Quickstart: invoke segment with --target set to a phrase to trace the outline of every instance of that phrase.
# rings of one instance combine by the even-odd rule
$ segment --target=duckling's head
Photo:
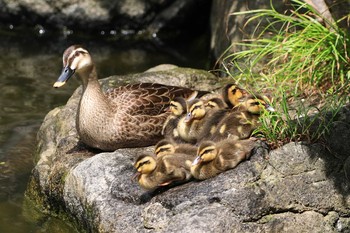
[[[245,107],[247,111],[253,114],[260,114],[264,111],[266,110],[269,111],[274,111],[274,110],[268,103],[269,101],[267,97],[265,96],[260,96],[256,95],[254,96],[250,96],[246,98],[243,102],[243,106]]]
[[[192,166],[205,162],[209,162],[215,159],[218,153],[218,151],[214,142],[210,141],[206,141],[202,142],[197,151],[197,156],[193,162],[192,161]]]
[[[88,51],[80,46],[81,45],[72,45],[64,51],[63,56],[63,67],[64,67],[61,74],[58,79],[54,84],[53,86],[57,88],[63,86],[70,77],[76,72],[77,74],[81,74],[85,73],[89,74],[92,70],[93,66],[93,63],[90,55]]]
[[[171,141],[164,139],[160,141],[159,141],[155,147],[155,153],[157,157],[159,157],[168,154],[174,154],[175,152],[175,148],[174,144]]]
[[[184,98],[180,97],[176,97],[170,102],[170,106],[169,108],[172,114],[176,116],[179,116],[185,113],[187,106],[186,100]]]
[[[214,110],[223,109],[227,107],[226,103],[220,98],[214,97],[216,98],[212,98],[206,101],[205,106],[205,108],[209,110],[213,110],[214,108]]]
[[[226,103],[230,106],[236,106],[240,103],[240,99],[248,95],[248,93],[245,89],[241,88],[236,84],[227,84],[223,89],[222,96]]]
[[[150,155],[140,155],[136,160],[134,164],[135,169],[136,167],[137,172],[142,174],[146,174],[150,173],[155,170],[156,166],[156,161],[154,157]]]
[[[187,108],[187,114],[185,118],[185,122],[187,123],[192,121],[193,120],[197,119],[201,119],[205,116],[206,112],[204,104],[202,100],[198,99],[194,99],[194,100],[189,102]]]

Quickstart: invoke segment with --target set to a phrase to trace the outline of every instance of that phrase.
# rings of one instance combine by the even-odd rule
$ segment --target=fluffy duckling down
[[[197,150],[197,147],[194,145],[187,143],[176,143],[173,141],[165,139],[163,139],[156,144],[154,152],[157,157],[170,154],[185,154],[189,156],[189,158],[194,158],[196,154]]]
[[[245,139],[249,138],[254,130],[258,127],[259,123],[259,118],[262,112],[267,111],[274,111],[272,107],[269,106],[267,101],[264,97],[253,95],[255,96],[251,95],[241,100],[241,103],[230,111],[222,112],[221,113],[217,112],[217,114],[222,116],[216,116],[217,119],[220,119],[215,128],[215,130],[210,131],[204,139],[209,139],[215,141],[219,141],[227,138],[238,139]]]
[[[202,142],[197,151],[197,156],[193,162],[191,166],[191,173],[194,178],[200,180],[204,180],[215,176],[227,170],[234,168],[241,162],[249,158],[251,154],[253,149],[258,145],[255,141],[250,139],[246,140],[233,140],[227,139],[219,142],[207,141]]]
[[[163,126],[162,133],[165,139],[172,140],[179,142],[183,141],[182,140],[179,136],[179,134],[177,130],[177,126],[179,122],[179,121],[187,112],[187,102],[186,98],[178,97],[173,99],[170,103],[169,110],[171,114],[168,117],[166,121]]]
[[[134,164],[134,166],[137,171],[134,177],[136,178],[138,182],[141,187],[147,190],[153,190],[157,188],[162,186],[166,186],[174,182],[185,182],[189,180],[192,176],[191,175],[190,168],[193,157],[189,159],[189,156],[185,154],[175,153],[161,156],[157,158],[151,155],[142,155],[137,158]]]

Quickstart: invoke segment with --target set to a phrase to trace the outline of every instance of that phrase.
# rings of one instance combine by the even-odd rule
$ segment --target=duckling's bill
[[[198,155],[192,163],[192,166],[194,166],[200,163],[201,161],[201,157],[199,156]]]
[[[184,120],[185,123],[189,123],[192,119],[192,115],[190,111],[189,114],[188,112]]]
[[[53,87],[57,88],[63,86],[70,77],[74,74],[75,70],[71,69],[70,67],[66,66],[62,71],[62,72],[58,79],[54,84]]]
[[[275,112],[275,110],[272,106],[268,105],[265,106],[267,111],[274,112]]]
[[[140,177],[141,173],[137,171],[132,177],[131,179],[134,181],[138,179]]]

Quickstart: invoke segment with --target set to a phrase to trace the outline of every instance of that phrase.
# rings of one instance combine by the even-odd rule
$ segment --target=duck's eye
[[[74,57],[76,57],[80,56],[81,53],[79,52],[75,52],[74,55]]]
[[[159,152],[162,152],[169,151],[169,148],[165,148],[167,147],[163,148],[161,148],[157,151]]]
[[[215,104],[214,104],[210,102],[206,104],[207,107],[214,108],[215,106]]]
[[[200,109],[201,106],[197,105],[193,107],[192,112],[197,109]]]
[[[251,105],[253,106],[257,105],[255,106],[262,104],[258,101],[254,102],[252,102]]]
[[[147,161],[141,162],[137,168],[141,167],[146,164],[149,164],[150,162],[148,159]]]
[[[231,93],[234,94],[236,93],[237,89],[235,88],[231,90]]]
[[[148,160],[143,163],[144,164],[149,164],[151,162]]]
[[[212,149],[207,149],[203,151],[202,154],[202,155],[210,153],[214,150]]]

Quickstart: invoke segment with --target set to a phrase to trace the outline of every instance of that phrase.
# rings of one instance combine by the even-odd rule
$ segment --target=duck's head
[[[194,166],[204,162],[209,162],[215,159],[218,153],[218,151],[214,142],[210,141],[205,141],[203,142],[202,142],[197,151],[197,156],[193,162],[192,161],[192,166]]]
[[[180,97],[175,97],[170,103],[169,109],[172,114],[176,116],[179,116],[185,113],[187,106],[186,100],[184,98]]]
[[[79,45],[72,45],[64,51],[63,56],[63,69],[61,74],[58,79],[54,84],[53,86],[57,88],[63,86],[66,82],[74,73],[81,74],[85,73],[90,73],[93,67],[93,63],[90,55],[88,51]]]
[[[268,104],[269,100],[266,96],[250,95],[252,96],[248,96],[242,103],[242,104],[247,111],[253,114],[260,114],[265,110],[273,112],[275,110]]]
[[[228,105],[236,106],[240,103],[240,99],[248,95],[248,93],[245,89],[241,88],[236,84],[227,84],[223,89],[223,90],[222,94],[223,98]]]
[[[187,108],[187,114],[185,118],[185,122],[187,123],[193,121],[191,120],[199,119],[203,118],[205,116],[206,112],[204,104],[202,100],[198,99],[194,99],[194,100],[189,102]]]
[[[211,110],[223,109],[227,107],[226,103],[220,98],[214,97],[216,98],[212,98],[207,101],[206,100],[205,107],[206,109]]]
[[[134,164],[135,169],[136,169],[138,174],[146,174],[150,173],[155,170],[156,166],[156,161],[154,157],[150,155],[140,155],[136,160]]]
[[[159,141],[155,147],[155,153],[157,157],[159,157],[168,154],[174,154],[175,152],[175,148],[174,144],[171,141],[164,139],[160,141]]]

